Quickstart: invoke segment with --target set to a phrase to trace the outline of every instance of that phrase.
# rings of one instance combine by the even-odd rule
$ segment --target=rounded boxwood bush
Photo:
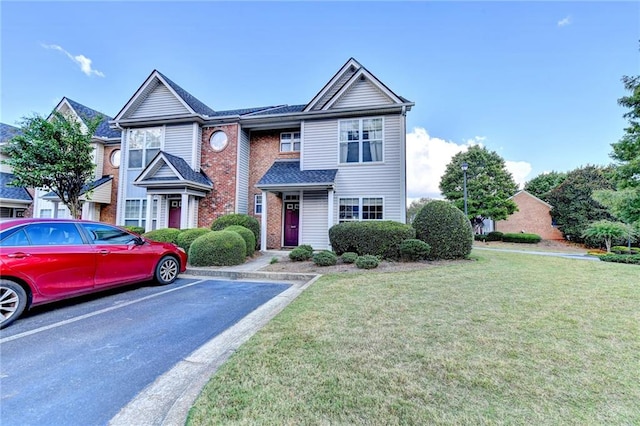
[[[226,214],[215,219],[211,226],[211,230],[217,231],[224,230],[227,226],[238,225],[243,226],[253,232],[256,240],[256,244],[255,249],[259,248],[260,232],[260,225],[257,219],[249,215],[233,213],[234,214]]]
[[[341,257],[342,261],[347,264],[353,264],[356,260],[358,258],[358,254],[354,252],[346,252],[341,255]]]
[[[237,232],[244,240],[246,244],[246,256],[252,257],[254,253],[256,245],[256,241],[255,236],[251,230],[243,226],[239,225],[230,225],[223,230]]]
[[[313,256],[313,252],[308,250],[304,247],[295,247],[289,254],[289,258],[293,261],[304,261],[309,260]]]
[[[172,228],[162,228],[164,229],[159,229],[147,232],[141,235],[150,240],[160,242],[169,242],[175,244],[178,236],[181,232],[179,229]]]
[[[229,266],[241,264],[245,261],[246,249],[246,244],[243,238],[237,232],[229,231],[213,231],[196,238],[192,243],[189,250],[189,261],[192,266]]]
[[[336,264],[338,257],[333,251],[323,250],[313,255],[312,259],[315,264],[319,266],[331,266]]]
[[[302,244],[304,245],[299,245],[297,248],[303,249],[307,251],[312,255],[313,255],[314,250],[311,245]]]
[[[123,226],[123,228],[131,232],[136,234],[141,235],[145,232],[145,228],[138,226]]]
[[[356,259],[355,264],[358,268],[363,269],[372,269],[378,267],[379,263],[379,261],[378,257],[371,255],[362,255],[364,256],[360,256]]]
[[[415,238],[415,230],[409,225],[393,221],[365,221],[363,222],[346,222],[334,225],[329,230],[329,237],[332,248],[339,255],[348,252],[354,252],[360,255],[370,254],[390,259],[400,259],[399,247],[400,243],[406,239]]]
[[[435,200],[425,205],[417,214],[412,224],[416,232],[416,238],[422,240],[430,246],[430,251],[427,259],[433,260],[444,259],[455,259],[466,258],[471,252],[474,237],[470,222],[463,212],[451,203],[441,200]]]
[[[399,248],[402,260],[411,261],[415,261],[422,260],[426,259],[428,255],[430,250],[430,246],[426,243],[418,239],[407,239],[401,243]]]
[[[199,237],[212,231],[207,228],[192,228],[181,231],[178,235],[176,239],[176,245],[182,248],[187,252],[188,252],[191,245],[194,240]]]

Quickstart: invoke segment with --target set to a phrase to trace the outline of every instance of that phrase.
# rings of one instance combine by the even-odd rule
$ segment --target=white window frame
[[[146,207],[147,202],[146,198],[137,198],[133,199],[126,199],[124,209],[124,218],[123,222],[124,226],[134,226],[145,227],[146,221]],[[137,215],[127,216],[128,212],[127,205],[131,202],[138,202]],[[129,221],[131,223],[126,223]],[[135,221],[137,223],[132,223]]]
[[[254,197],[254,214],[259,215],[263,214],[262,213],[263,207],[262,194],[255,194]]]
[[[128,129],[128,142],[127,169],[144,169],[150,162],[157,153],[163,149],[164,141],[164,127],[151,127],[147,128]],[[133,149],[131,147],[133,139],[133,134],[138,132],[143,133],[142,147]],[[159,131],[159,145],[152,147],[148,145],[154,140],[148,140],[147,134],[152,131]],[[134,151],[141,151],[141,165],[131,165],[131,161],[132,157],[130,153]]]
[[[338,162],[340,165],[359,164],[376,164],[384,162],[384,148],[385,144],[384,137],[385,130],[384,123],[384,117],[367,117],[365,118],[356,118],[341,120],[338,121]],[[364,159],[364,144],[368,142],[371,150],[371,144],[373,143],[379,146],[379,159],[366,161]],[[364,132],[365,122],[376,120],[380,120],[379,136],[375,133],[366,139],[364,137]],[[347,161],[348,157],[349,144],[354,144],[357,143],[358,149],[358,161]],[[343,130],[343,126],[347,126],[350,123],[355,125],[357,121],[357,138],[350,135],[348,129]],[[343,150],[345,153],[343,162]]]
[[[384,220],[385,204],[384,197],[368,196],[358,197],[355,196],[351,197],[339,197],[338,202],[338,223],[358,221],[369,221]],[[343,206],[343,200],[351,200],[352,202],[356,201],[357,204],[353,203],[349,206],[354,207],[358,210],[347,218],[342,217],[341,207]],[[365,207],[372,207],[381,206],[381,217],[377,218],[371,218],[369,217],[365,218],[365,213],[364,211]],[[376,200],[376,204],[371,204],[369,200]]]
[[[301,144],[301,131],[295,131],[293,132],[282,132],[280,135],[280,152],[300,152]],[[289,145],[288,149],[283,148],[284,145]],[[285,141],[285,134],[287,138]]]

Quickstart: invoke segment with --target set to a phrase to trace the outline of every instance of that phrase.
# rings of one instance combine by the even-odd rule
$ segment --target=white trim
[[[267,199],[267,191],[262,190],[263,203],[263,207],[261,219],[261,243],[260,248],[262,252],[266,251],[267,247],[267,204],[268,206]]]
[[[385,160],[385,148],[386,144],[385,141],[386,123],[385,116],[372,116],[370,117],[360,117],[346,118],[337,120],[337,164],[339,167],[356,165],[360,166],[365,165],[377,165],[384,164]],[[369,120],[378,119],[378,118],[382,120],[382,127],[381,131],[382,135],[382,150],[381,148],[382,158],[380,161],[372,161],[366,162],[362,161],[363,155],[363,148],[362,150],[363,143],[362,134],[363,120]],[[354,121],[359,120],[359,132],[360,136],[358,141],[359,145],[359,162],[341,162],[340,154],[341,152],[341,142],[340,138],[341,128],[340,126],[341,122],[350,121]]]
[[[300,164],[300,170],[303,171],[305,170],[304,165],[304,151],[305,143],[304,145],[305,124],[305,120],[300,123],[300,157],[299,156]]]
[[[234,213],[239,213],[239,202],[241,190],[240,185],[240,181],[239,177],[241,173],[241,145],[241,141],[242,137],[241,132],[241,127],[238,122],[236,125],[236,155],[235,186],[236,186],[235,191],[234,209]],[[216,133],[215,129],[212,135]],[[247,173],[250,174],[250,171]]]
[[[345,72],[353,66],[357,69],[363,68],[354,58],[350,58],[338,71],[333,77],[312,99],[303,110],[303,112],[311,111],[316,105],[319,100],[322,99],[325,94],[334,87],[334,86],[340,79]]]
[[[400,181],[401,197],[402,204],[401,209],[401,213],[400,217],[401,219],[400,223],[406,223],[407,203],[407,192],[406,169],[406,108],[403,107],[403,112],[400,118],[400,139],[401,137],[400,146],[400,159],[402,164],[401,167],[401,177]]]
[[[253,214],[256,215],[262,215],[263,209],[263,201],[262,194],[254,194],[254,209]],[[257,200],[259,196],[260,198],[260,202],[259,204],[261,208],[261,212],[257,212],[257,208],[258,204]]]
[[[321,110],[329,110],[358,80],[363,77],[373,84],[377,88],[397,104],[403,103],[403,101],[374,76],[365,69],[364,68],[360,68],[343,86],[325,105]]]

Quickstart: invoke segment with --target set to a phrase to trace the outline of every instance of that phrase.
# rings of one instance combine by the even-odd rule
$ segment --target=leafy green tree
[[[4,162],[12,167],[12,172],[16,178],[10,184],[17,186],[46,189],[54,192],[69,209],[72,217],[79,218],[81,214],[81,203],[80,198],[85,184],[93,177],[94,166],[92,154],[91,138],[103,117],[96,117],[86,123],[87,131],[83,131],[82,124],[55,111],[48,119],[38,115],[23,119],[21,134],[11,139],[7,144],[4,152],[8,157]]]
[[[540,174],[531,180],[525,183],[524,190],[544,201],[548,202],[548,198],[550,191],[563,183],[567,176],[568,173],[552,171],[552,172]]]
[[[615,238],[620,238],[629,235],[631,231],[631,229],[629,225],[619,222],[614,222],[607,220],[601,220],[591,223],[585,230],[582,236],[583,238],[592,237],[604,240],[606,249],[608,253],[611,251],[612,240]]]
[[[468,163],[467,176],[467,203],[468,217],[480,216],[497,220],[505,219],[517,210],[517,205],[509,198],[517,192],[518,188],[511,175],[506,168],[504,160],[496,153],[479,146],[473,146],[467,151],[456,154],[448,165],[441,179],[439,187],[446,199],[452,201],[456,207],[464,211],[463,171],[461,167],[463,162]]]
[[[590,165],[569,172],[564,182],[549,193],[548,202],[552,205],[551,216],[566,239],[583,242],[583,234],[590,223],[603,219],[610,220],[614,219],[607,208],[592,198],[592,193],[597,190],[610,189],[614,187],[611,169]]]
[[[615,217],[625,223],[630,224],[635,224],[640,225],[640,192],[632,188],[617,190],[600,190],[594,191],[592,195],[593,199],[609,209],[609,212]]]
[[[407,209],[407,224],[411,224],[420,209],[426,204],[432,200],[429,198],[422,197],[420,199],[412,201]]]

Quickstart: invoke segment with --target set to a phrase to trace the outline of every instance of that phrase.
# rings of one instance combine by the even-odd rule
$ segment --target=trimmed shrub
[[[407,239],[400,244],[399,248],[402,260],[409,261],[415,261],[422,260],[426,259],[428,255],[430,250],[430,246],[426,243],[418,239]]]
[[[473,241],[473,232],[470,222],[463,212],[451,203],[441,200],[435,200],[425,205],[418,213],[413,222],[416,233],[416,238],[422,240],[431,247],[427,259],[433,260],[466,258],[471,252]]]
[[[246,244],[246,256],[252,257],[254,253],[256,245],[256,241],[255,236],[251,230],[243,226],[239,225],[230,225],[223,230],[227,231],[231,231],[236,232],[242,237]]]
[[[323,250],[313,255],[312,259],[315,264],[319,266],[331,266],[336,264],[338,257],[333,251]]]
[[[123,228],[131,232],[136,234],[141,235],[145,232],[145,229],[143,227],[137,226],[123,226]]]
[[[311,245],[306,245],[302,244],[304,245],[299,245],[297,248],[303,249],[309,252],[311,256],[312,255],[313,255],[314,250]]]
[[[502,237],[502,241],[505,242],[519,243],[532,244],[538,243],[541,241],[541,237],[537,234],[525,233],[505,233]]]
[[[487,238],[487,234],[474,234],[474,239],[475,241],[479,241],[486,242],[488,237]]]
[[[142,236],[150,240],[160,242],[165,242],[176,243],[177,236],[182,232],[178,229],[172,228],[164,228],[162,229],[158,229],[144,233],[143,232]]]
[[[354,252],[346,252],[341,255],[341,259],[344,263],[349,264],[353,264],[356,260],[358,258],[358,254]]]
[[[246,244],[242,237],[235,231],[213,231],[196,238],[192,243],[189,250],[189,261],[192,266],[228,266],[241,264],[245,261],[246,249]]]
[[[192,228],[181,231],[178,235],[176,239],[176,245],[182,248],[187,252],[188,252],[191,245],[194,240],[199,237],[207,233],[212,232],[209,228]]]
[[[630,248],[627,246],[615,246],[611,248],[611,252],[617,254],[622,254],[633,255],[640,254],[640,248],[636,247],[632,247]]]
[[[640,255],[635,255],[613,254],[604,254],[606,255],[599,256],[600,260],[608,262],[622,263],[629,264],[640,265]]]
[[[368,254],[396,260],[400,258],[399,246],[402,241],[415,237],[415,232],[412,226],[393,221],[365,221],[363,222],[346,222],[334,225],[329,230],[329,237],[331,245],[335,252],[340,255],[346,252],[354,252],[360,255],[364,255]]]
[[[502,241],[503,233],[498,231],[492,231],[487,234],[487,241]]]
[[[362,255],[364,256],[360,256],[356,259],[355,264],[358,268],[363,269],[372,269],[378,267],[379,263],[379,261],[378,257],[371,255]]]
[[[253,232],[256,240],[256,249],[259,248],[260,234],[260,224],[255,218],[246,214],[238,214],[234,213],[221,216],[214,220],[211,226],[211,230],[217,231],[224,230],[227,226],[238,225],[243,226]]]
[[[313,255],[312,250],[311,252],[306,249],[307,248],[301,247],[295,247],[289,254],[289,258],[293,261],[305,261],[310,259]]]

